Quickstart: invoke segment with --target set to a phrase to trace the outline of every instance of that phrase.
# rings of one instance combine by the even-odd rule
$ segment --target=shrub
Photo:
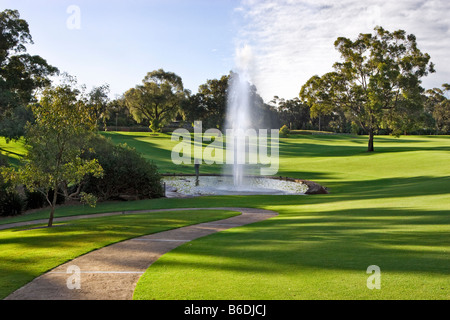
[[[24,206],[24,201],[22,197],[16,192],[7,192],[5,193],[3,189],[0,196],[0,215],[3,216],[11,216],[20,215]]]
[[[160,132],[162,127],[160,121],[157,119],[153,119],[150,124],[149,128],[150,128],[152,132]]]
[[[38,191],[34,191],[32,192],[26,189],[25,192],[25,210],[43,208],[43,207],[47,207],[49,204],[44,194]],[[62,190],[60,190],[57,195],[57,199],[56,203],[57,205],[64,204],[66,199],[65,198],[62,192]],[[53,190],[49,190],[49,199],[53,199]]]
[[[283,125],[280,129],[279,133],[280,137],[288,137],[290,133],[290,129],[285,125]]]
[[[28,190],[25,190],[25,195],[26,199],[25,204],[25,210],[41,208],[45,206],[47,202],[44,195],[41,193],[36,191],[32,192]]]
[[[156,166],[145,159],[136,150],[125,145],[115,145],[104,137],[100,136],[92,138],[90,144],[95,152],[87,152],[85,156],[97,159],[103,170],[103,178],[97,178],[89,176],[85,180],[82,188],[82,192],[91,193],[100,200],[119,200],[157,198],[163,196],[163,190],[161,182],[161,178]]]
[[[24,200],[17,191],[14,185],[4,180],[2,175],[0,173],[0,216],[12,216],[21,214],[24,206]],[[6,157],[0,154],[0,167],[9,167],[8,161]]]

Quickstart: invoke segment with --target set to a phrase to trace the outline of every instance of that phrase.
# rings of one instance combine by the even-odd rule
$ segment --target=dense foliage
[[[21,19],[18,10],[6,10],[0,12],[0,134],[9,138],[17,138],[22,135],[24,126],[29,118],[30,112],[25,109],[28,103],[35,101],[34,95],[36,91],[45,87],[51,83],[49,77],[58,74],[58,70],[56,67],[49,65],[45,59],[37,55],[31,55],[26,53],[26,44],[33,44],[28,24],[25,20]]]
[[[161,178],[155,165],[150,163],[138,152],[132,148],[122,144],[116,145],[102,136],[97,135],[91,138],[89,145],[96,151],[86,153],[85,157],[89,159],[97,159],[103,170],[103,174],[100,178],[90,174],[83,182],[82,191],[95,195],[100,200],[119,200],[155,198],[163,196],[163,190],[161,182]]]
[[[21,213],[24,205],[24,199],[20,195],[11,182],[7,181],[0,175],[0,216],[10,216],[17,215]],[[0,154],[0,165],[3,167],[8,167],[8,161],[6,157]]]
[[[349,118],[369,135],[368,151],[374,151],[373,138],[380,128],[389,129],[392,134],[397,136],[403,133],[419,129],[424,107],[424,90],[421,86],[421,78],[435,71],[429,55],[420,51],[417,45],[416,37],[401,30],[390,32],[378,26],[373,34],[360,34],[355,41],[340,36],[335,43],[335,47],[341,56],[343,62],[336,62],[333,66],[334,71],[327,73],[320,77],[316,75],[309,79],[301,89],[300,94],[301,99],[311,107],[311,113],[318,115],[324,115],[339,111],[345,112]]]
[[[162,129],[163,125],[168,123],[175,116],[178,111],[181,101],[185,98],[185,94],[181,77],[172,72],[165,72],[162,68],[148,73],[143,80],[142,84],[128,90],[124,95],[124,100],[126,105],[136,121],[140,123],[144,120],[150,121],[150,129],[154,132],[158,132]]]
[[[203,121],[203,128],[223,128],[226,114],[230,83],[239,78],[239,74],[232,72],[217,79],[209,79],[193,93],[183,87],[182,78],[174,73],[160,69],[148,72],[141,84],[130,89],[121,96],[111,100],[108,83],[98,86],[86,92],[84,87],[78,89],[72,77],[66,76],[60,85],[52,85],[50,77],[60,74],[58,69],[39,56],[32,56],[26,53],[26,46],[33,43],[28,24],[17,11],[8,9],[0,12],[0,134],[10,140],[25,136],[28,150],[25,162],[17,169],[0,160],[0,198],[1,214],[19,214],[23,208],[28,209],[49,205],[52,209],[50,226],[55,205],[66,200],[81,200],[93,204],[97,200],[155,198],[163,193],[157,168],[141,157],[137,151],[124,145],[116,146],[92,134],[97,130],[140,130],[143,125],[153,131],[172,130],[181,126],[192,130],[194,120]],[[301,88],[300,97],[286,99],[275,96],[270,102],[265,102],[253,84],[248,85],[253,124],[259,128],[282,128],[280,134],[286,137],[295,130],[315,130],[369,135],[369,151],[373,150],[373,135],[378,134],[450,134],[450,103],[448,97],[450,85],[444,83],[441,88],[425,89],[421,87],[421,78],[434,71],[430,56],[419,51],[415,35],[408,35],[402,30],[390,32],[378,26],[373,34],[360,34],[355,40],[339,37],[334,44],[343,59],[333,65],[334,71],[321,76],[312,76]]]

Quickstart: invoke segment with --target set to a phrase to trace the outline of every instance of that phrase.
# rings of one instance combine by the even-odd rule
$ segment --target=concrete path
[[[277,212],[267,210],[250,208],[217,207],[215,208],[194,208],[172,209],[150,210],[119,212],[101,215],[131,214],[164,211],[193,210],[228,210],[241,212],[241,215],[222,220],[183,227],[140,237],[118,243],[90,252],[56,268],[38,277],[28,284],[9,295],[5,300],[131,300],[137,281],[150,265],[165,253],[189,241],[228,229],[264,220],[276,216]],[[72,217],[55,219],[55,222],[79,219],[79,217]],[[81,218],[92,218],[101,216],[97,214],[84,216]]]

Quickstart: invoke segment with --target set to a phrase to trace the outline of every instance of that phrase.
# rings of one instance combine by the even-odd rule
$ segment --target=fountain
[[[281,179],[263,176],[257,176],[251,173],[252,169],[258,169],[255,162],[246,160],[267,156],[262,150],[267,151],[267,145],[262,147],[260,139],[256,144],[249,132],[259,131],[255,126],[253,105],[250,95],[250,75],[252,56],[251,47],[245,46],[236,52],[237,73],[231,73],[229,85],[225,126],[226,131],[227,155],[227,163],[224,167],[222,175],[200,175],[199,170],[200,164],[195,159],[195,174],[179,176],[165,175],[164,180],[166,188],[166,196],[173,197],[217,195],[258,195],[262,194],[279,195],[303,195],[312,190],[319,189],[315,183],[308,181],[287,178]],[[276,170],[278,170],[278,131],[275,131],[276,135]],[[274,155],[271,142],[271,157]],[[325,189],[322,188],[319,193],[324,193]]]
[[[251,141],[242,141],[246,138],[244,134],[248,129],[257,129],[252,120],[252,102],[250,96],[250,67],[252,59],[252,53],[251,48],[247,45],[236,51],[236,61],[237,73],[231,73],[228,93],[227,110],[225,125],[226,133],[233,132],[234,138],[233,148],[234,158],[231,166],[231,170],[225,166],[224,171],[225,174],[231,174],[233,178],[233,185],[236,190],[247,191],[246,189],[250,187],[248,179],[246,178],[249,173],[250,165],[245,163],[245,160],[255,155],[250,153],[255,151],[250,148]],[[238,149],[240,144],[246,146],[242,149]]]
[[[224,195],[306,195],[310,189],[309,185],[303,181],[292,179],[255,176],[246,176],[244,180],[246,184],[234,186],[235,177],[230,175],[200,175],[198,178],[194,175],[164,175],[163,179],[166,186],[166,197],[186,197],[201,196]]]

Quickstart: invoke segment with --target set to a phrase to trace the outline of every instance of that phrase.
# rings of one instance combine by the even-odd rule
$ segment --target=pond
[[[308,191],[308,187],[305,183],[278,179],[270,177],[247,177],[239,187],[234,185],[232,176],[227,176],[223,175],[217,176],[208,176],[200,175],[197,180],[197,176],[167,176],[163,177],[163,182],[165,183],[166,197],[182,197],[197,196],[220,195],[303,195]]]

